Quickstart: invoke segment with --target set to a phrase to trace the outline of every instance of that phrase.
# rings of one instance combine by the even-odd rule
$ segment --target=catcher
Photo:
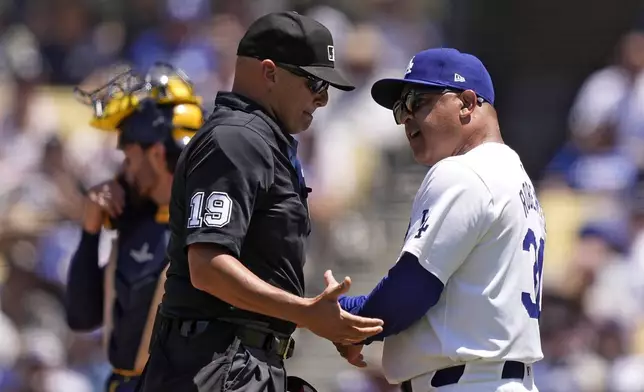
[[[98,185],[88,190],[84,209],[82,238],[73,256],[69,270],[65,302],[68,324],[73,331],[87,331],[103,327],[107,354],[113,370],[105,389],[110,392],[132,392],[148,358],[148,346],[158,304],[162,298],[166,267],[165,250],[169,238],[168,212],[174,168],[182,149],[203,123],[202,99],[193,93],[193,86],[185,74],[170,65],[157,63],[144,76],[128,71],[118,76],[99,89],[91,92],[76,89],[77,96],[94,110],[90,125],[101,130],[118,132],[118,148],[124,152],[125,157],[120,174],[113,180]],[[99,267],[99,238],[102,228],[114,230],[117,234],[109,261],[105,267]]]

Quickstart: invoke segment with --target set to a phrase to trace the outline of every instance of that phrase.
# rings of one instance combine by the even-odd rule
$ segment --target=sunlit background
[[[307,291],[314,296],[323,288],[323,271],[331,267],[337,276],[350,275],[354,280],[353,293],[366,294],[395,261],[407,225],[412,198],[427,169],[414,164],[401,128],[396,127],[391,114],[371,101],[369,89],[375,79],[402,76],[412,54],[427,47],[452,46],[479,56],[487,66],[495,84],[501,128],[506,142],[517,150],[536,185],[547,217],[548,230],[541,325],[545,359],[534,370],[540,391],[644,391],[644,141],[644,6],[641,1],[569,0],[331,0],[323,1],[241,0],[0,0],[0,255],[1,259],[0,392],[101,392],[109,369],[101,345],[101,330],[85,334],[71,333],[66,326],[61,299],[69,261],[79,239],[84,189],[112,177],[121,159],[112,136],[89,128],[89,110],[72,99],[71,87],[100,80],[113,66],[144,68],[161,59],[182,68],[192,79],[210,112],[215,94],[231,87],[237,42],[250,22],[266,12],[289,9],[310,15],[326,25],[335,37],[336,63],[359,88],[349,94],[333,91],[328,107],[317,112],[313,127],[300,137],[300,153],[311,194],[310,203],[314,225],[307,265]],[[287,363],[288,371],[311,381],[322,392],[396,391],[383,380],[379,371],[380,343],[367,348],[368,370],[360,371],[343,362],[330,343],[298,331],[296,355]]]

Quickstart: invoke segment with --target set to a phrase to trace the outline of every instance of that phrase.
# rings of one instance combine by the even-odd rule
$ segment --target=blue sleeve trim
[[[382,341],[385,337],[397,334],[407,329],[426,314],[438,301],[442,293],[444,286],[440,280],[433,274],[425,269],[419,262],[417,257],[405,251],[395,266],[390,269],[388,275],[384,277],[368,296],[358,296],[354,297],[342,296],[339,300],[340,306],[345,310],[355,315],[366,317],[382,319],[384,323],[382,332],[361,343],[368,344],[374,341]]]

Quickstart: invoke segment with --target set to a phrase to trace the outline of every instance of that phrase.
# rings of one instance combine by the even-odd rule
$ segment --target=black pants
[[[158,314],[155,329],[151,343],[150,356],[143,373],[137,392],[146,392],[282,392],[286,392],[286,376],[283,361],[277,354],[258,349],[245,347],[235,335],[235,325],[221,322],[209,322],[207,326],[190,331],[181,330],[176,321],[164,317]]]

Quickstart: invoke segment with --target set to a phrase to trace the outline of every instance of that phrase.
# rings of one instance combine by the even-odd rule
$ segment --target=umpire
[[[175,172],[170,207],[171,238],[168,247],[170,262],[163,300],[157,318],[148,362],[139,386],[142,391],[228,391],[283,392],[287,390],[287,379],[283,361],[292,355],[294,344],[291,335],[298,325],[334,342],[358,342],[381,331],[382,320],[359,318],[341,310],[336,299],[351,286],[348,277],[340,284],[334,283],[330,272],[326,273],[327,289],[315,298],[303,298],[304,241],[310,230],[307,200],[308,192],[296,154],[297,143],[292,136],[309,128],[315,110],[327,105],[329,85],[348,92],[354,88],[334,68],[335,55],[332,37],[327,28],[312,19],[292,12],[265,15],[252,24],[240,42],[232,92],[218,93],[213,114],[182,153]]]

